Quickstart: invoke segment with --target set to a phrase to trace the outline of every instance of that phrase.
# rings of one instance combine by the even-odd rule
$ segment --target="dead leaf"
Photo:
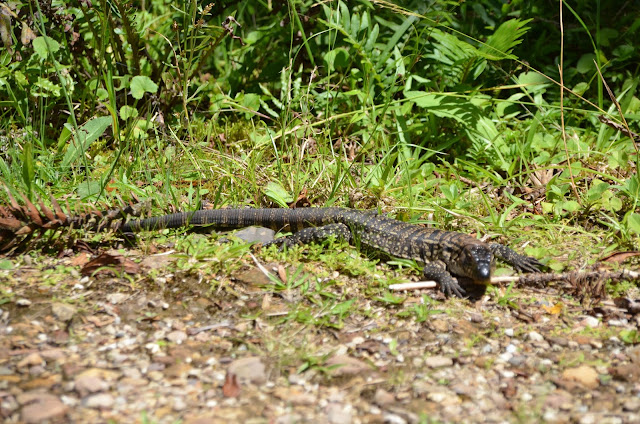
[[[21,39],[21,43],[26,46],[27,45],[33,40],[37,37],[33,30],[25,23],[22,23]]]
[[[640,256],[640,252],[636,251],[629,251],[625,252],[614,252],[601,259],[600,262],[617,263],[621,263],[632,257]]]
[[[553,315],[557,315],[561,313],[563,309],[563,304],[561,303],[557,303],[553,306],[550,306],[542,305],[542,308],[549,314]]]
[[[237,380],[237,376],[233,373],[227,372],[225,379],[225,382],[222,389],[224,397],[239,397],[241,389],[239,384]]]
[[[90,254],[87,252],[82,252],[74,257],[73,259],[72,257],[70,264],[73,266],[84,266],[89,262]]]
[[[115,321],[115,317],[107,317],[101,318],[97,316],[90,316],[85,318],[87,321],[93,324],[97,327],[103,327],[107,325],[111,324]]]
[[[279,264],[281,265],[278,265],[278,275],[281,281],[286,284],[287,280],[287,274],[285,269],[283,265]]]
[[[81,273],[84,275],[89,275],[91,276],[101,274],[113,275],[114,271],[121,272],[125,272],[129,274],[135,274],[140,273],[140,266],[131,260],[119,255],[114,255],[107,253],[103,253],[96,258],[90,261],[82,268]]]
[[[303,188],[298,196],[296,200],[288,205],[291,208],[297,208],[308,207],[311,205],[311,201],[308,199],[307,194],[307,189]]]

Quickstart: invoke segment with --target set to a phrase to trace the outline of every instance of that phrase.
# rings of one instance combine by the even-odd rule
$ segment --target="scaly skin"
[[[193,226],[210,226],[216,229],[233,229],[257,225],[280,231],[292,231],[293,235],[277,239],[271,243],[283,245],[306,244],[332,236],[381,251],[391,256],[415,260],[424,264],[423,273],[426,279],[436,280],[445,295],[463,297],[465,293],[455,277],[467,277],[477,284],[489,284],[496,257],[521,272],[537,272],[542,264],[533,258],[521,255],[507,247],[497,243],[487,244],[463,233],[446,231],[403,222],[373,213],[344,208],[302,208],[298,209],[233,209],[199,210],[127,222],[119,229],[124,232]]]

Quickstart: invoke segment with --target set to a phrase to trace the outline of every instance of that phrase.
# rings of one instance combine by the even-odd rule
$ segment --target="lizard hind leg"
[[[335,223],[317,227],[313,227],[305,228],[289,236],[279,238],[263,245],[266,247],[270,245],[279,245],[282,249],[284,246],[289,247],[300,244],[308,244],[323,241],[331,237],[335,237],[336,239],[350,241],[352,234],[348,226],[341,223]]]

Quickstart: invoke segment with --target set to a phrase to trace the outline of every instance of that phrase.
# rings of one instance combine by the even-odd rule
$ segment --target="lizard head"
[[[453,263],[449,264],[450,271],[454,274],[472,279],[475,284],[489,285],[492,272],[495,267],[495,263],[493,254],[489,247],[482,243],[470,243],[465,245],[459,252],[456,260],[452,261]]]

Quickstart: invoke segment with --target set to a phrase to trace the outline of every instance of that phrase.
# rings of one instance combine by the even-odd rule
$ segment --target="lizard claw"
[[[516,270],[524,272],[529,272],[531,273],[540,272],[540,268],[546,266],[540,262],[536,259],[531,257],[525,257],[523,256],[520,262],[512,265]]]
[[[278,251],[282,252],[285,248],[290,248],[296,245],[297,243],[288,236],[284,237],[277,238],[264,244],[263,243],[263,248],[266,248],[272,245],[278,246]]]
[[[464,298],[467,292],[462,288],[458,282],[453,279],[447,281],[440,281],[440,290],[448,297],[455,296],[460,298]]]

